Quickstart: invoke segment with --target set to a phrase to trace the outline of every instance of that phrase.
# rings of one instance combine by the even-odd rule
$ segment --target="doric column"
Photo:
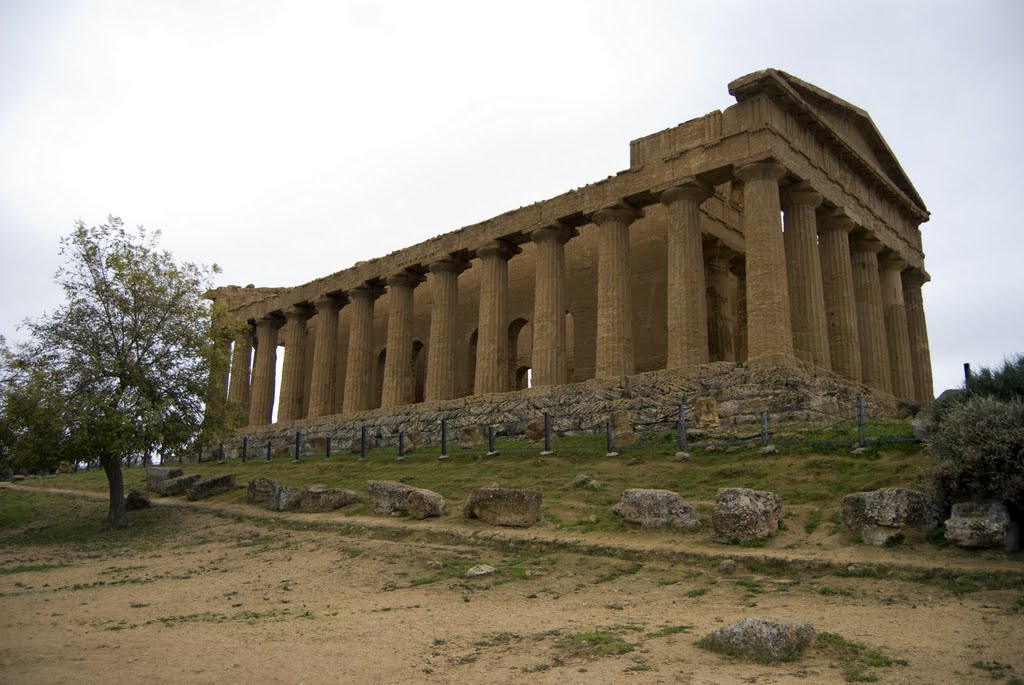
[[[410,404],[414,401],[415,385],[412,364],[413,347],[414,287],[424,280],[421,274],[406,270],[387,279],[389,301],[390,305],[381,407],[387,408]]]
[[[668,208],[667,250],[667,368],[675,369],[704,364],[709,361],[708,348],[707,313],[703,249],[701,235],[699,206],[711,193],[711,188],[696,179],[690,179],[662,193],[659,200]]]
[[[861,234],[851,239],[851,254],[862,369],[861,381],[867,385],[885,392],[892,392],[888,347],[879,274],[878,254],[883,247],[882,243],[867,234]]]
[[[301,305],[290,307],[284,311],[286,322],[284,330],[285,334],[285,353],[282,369],[282,383],[278,418],[279,422],[302,419],[303,391],[305,374],[306,338],[306,324],[311,315],[310,308]]]
[[[365,285],[351,290],[346,293],[350,301],[351,314],[349,341],[346,364],[346,372],[343,413],[347,414],[370,409],[371,401],[373,362],[373,328],[374,302],[382,293],[382,289],[376,286]]]
[[[747,337],[746,272],[746,263],[744,255],[739,255],[730,260],[730,269],[736,278],[735,298],[736,302],[736,336],[735,348],[737,361],[744,361],[748,358]]]
[[[327,416],[334,413],[334,401],[337,356],[337,346],[339,311],[346,301],[344,296],[328,295],[314,301],[314,305],[317,313],[317,323],[312,364],[312,375],[310,387],[309,417]]]
[[[744,185],[743,223],[745,239],[746,261],[748,352],[750,357],[772,354],[793,355],[793,346],[784,243],[782,232],[780,199],[778,181],[785,175],[785,167],[771,160],[746,165],[736,170],[736,176]]]
[[[861,382],[861,360],[855,292],[852,272],[849,235],[855,225],[852,219],[842,214],[835,214],[824,218],[819,224],[819,254],[822,277],[824,306],[829,347],[833,371],[843,377],[856,382]]]
[[[250,387],[250,378],[252,358],[252,330],[247,326],[245,331],[238,334],[234,341],[231,359],[231,365],[230,382],[228,394],[228,399],[243,408],[245,419],[241,425],[245,425],[249,415]]]
[[[425,394],[425,401],[435,401],[455,398],[457,385],[456,372],[455,345],[458,299],[458,275],[469,266],[465,261],[454,258],[446,258],[430,264],[432,303]]]
[[[832,369],[825,313],[821,268],[818,245],[816,209],[822,202],[822,196],[811,189],[804,181],[786,189],[782,196],[784,213],[784,242],[790,302],[790,311],[794,350],[797,357],[826,370]]]
[[[505,241],[497,240],[475,252],[480,259],[480,285],[477,348],[474,387],[474,395],[508,392],[508,260],[521,249]]]
[[[576,232],[560,224],[532,231],[530,238],[536,245],[532,361],[532,382],[533,386],[560,385],[567,382],[566,336],[565,321],[566,308],[565,293],[564,245]]]
[[[880,260],[880,280],[890,367],[891,386],[893,394],[902,399],[915,399],[915,393],[907,315],[901,273],[906,266],[905,262],[894,255],[889,255]]]
[[[706,278],[707,304],[707,328],[709,357],[709,361],[736,361],[736,328],[734,290],[730,269],[730,260],[735,257],[735,252],[720,244],[712,244],[704,247]]]
[[[924,406],[930,406],[934,400],[934,394],[930,352],[922,294],[922,285],[930,279],[925,272],[915,269],[907,269],[902,272],[902,276],[906,309],[908,333],[911,355],[915,397]]]
[[[629,205],[619,205],[598,211],[590,218],[597,227],[598,248],[597,269],[598,274],[597,291],[596,378],[606,378],[632,375],[634,370],[631,297],[630,284],[629,225],[643,214]]]
[[[280,316],[271,315],[257,320],[255,334],[255,358],[252,375],[249,421],[249,426],[260,426],[270,424],[272,419],[275,390],[278,331],[282,323]]]

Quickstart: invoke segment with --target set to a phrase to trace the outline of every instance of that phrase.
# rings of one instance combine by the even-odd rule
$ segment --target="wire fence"
[[[532,420],[478,421],[471,417],[441,417],[433,427],[416,424],[418,430],[390,429],[372,422],[304,433],[300,429],[283,437],[279,431],[264,438],[246,435],[229,447],[222,443],[212,450],[198,450],[189,460],[222,462],[226,460],[265,461],[290,458],[294,462],[312,458],[335,459],[379,459],[436,458],[443,461],[453,455],[549,454],[564,452],[617,456],[648,450],[666,453],[759,449],[768,454],[779,448],[815,450],[859,449],[917,442],[907,421],[888,419],[871,419],[863,395],[858,395],[850,407],[816,408],[812,415],[789,412],[761,412],[758,423],[720,426],[716,415],[703,415],[681,402],[675,412],[633,417],[644,412],[614,412],[603,423],[545,410]],[[182,454],[170,461],[183,462]]]

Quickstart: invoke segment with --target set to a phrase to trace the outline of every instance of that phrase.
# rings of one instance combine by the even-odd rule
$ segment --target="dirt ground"
[[[861,546],[841,552],[864,561],[831,571],[792,567],[782,571],[759,562],[758,551],[723,547],[704,559],[671,554],[686,542],[639,535],[628,542],[632,549],[657,548],[661,553],[626,557],[611,544],[603,551],[545,544],[523,550],[531,538],[550,541],[556,534],[523,532],[499,539],[448,538],[436,525],[395,540],[394,528],[415,529],[421,522],[366,517],[357,522],[335,514],[285,517],[229,505],[172,503],[158,508],[171,532],[134,549],[59,549],[41,546],[0,547],[0,682],[11,683],[145,682],[150,683],[434,683],[467,682],[533,683],[600,682],[723,684],[839,683],[873,677],[884,683],[960,683],[1011,682],[1024,675],[1024,600],[1019,589],[983,590],[958,595],[948,583],[913,581],[906,575],[871,578],[870,568],[883,552]],[[766,665],[723,657],[697,647],[694,641],[716,628],[748,616],[775,616],[807,620],[820,632],[834,633],[905,663],[852,667],[841,654],[817,646],[796,662]],[[464,570],[477,563],[495,566],[495,574],[466,579]],[[739,561],[731,574],[719,567],[726,555]],[[832,552],[805,550],[805,557]]]

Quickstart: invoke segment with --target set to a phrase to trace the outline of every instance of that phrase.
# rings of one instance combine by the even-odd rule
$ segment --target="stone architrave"
[[[660,194],[660,202],[668,208],[667,249],[667,368],[676,369],[705,364],[709,361],[708,344],[706,292],[703,248],[700,226],[700,204],[711,195],[711,188],[697,179],[692,178]]]
[[[333,401],[335,389],[339,311],[346,301],[345,296],[327,295],[318,299],[314,303],[317,314],[317,324],[313,351],[312,372],[310,387],[309,417],[327,416],[334,413]]]
[[[248,418],[250,395],[250,380],[252,357],[252,331],[247,327],[245,331],[238,334],[234,341],[231,359],[231,369],[228,394],[228,399],[243,408],[246,419]]]
[[[745,238],[746,262],[747,343],[749,357],[778,354],[793,356],[793,345],[784,242],[782,233],[780,195],[778,182],[786,173],[785,167],[776,162],[769,160],[746,165],[736,170],[736,176],[744,185],[743,225]]]
[[[902,272],[908,331],[910,344],[915,395],[916,399],[924,406],[930,406],[934,401],[932,372],[930,360],[930,352],[922,293],[922,285],[929,280],[927,274],[918,269],[907,269]]]
[[[618,205],[598,211],[590,218],[597,227],[598,248],[597,269],[597,323],[596,346],[596,378],[608,378],[632,375],[634,371],[631,294],[630,290],[629,225],[643,214],[632,206]]]
[[[562,225],[554,225],[533,231],[530,236],[536,247],[532,364],[532,386],[560,385],[567,382],[566,317],[566,294],[564,245],[576,232]]]
[[[878,263],[878,254],[883,246],[881,242],[866,234],[860,234],[851,240],[852,267],[855,293],[862,370],[861,381],[868,386],[888,393],[892,392],[888,347]]]
[[[849,236],[855,225],[852,219],[842,214],[834,214],[823,218],[818,224],[819,236],[819,253],[821,268],[826,325],[833,372],[843,377],[859,383],[861,379],[862,369]]]
[[[278,330],[282,323],[282,318],[274,314],[257,320],[255,335],[255,358],[252,375],[249,421],[249,426],[259,426],[271,424],[274,400],[276,377],[276,362],[278,339]]]
[[[508,323],[508,261],[512,256],[521,252],[520,248],[502,240],[497,240],[475,252],[480,259],[480,284],[477,346],[474,385],[475,395],[507,392],[509,377],[508,371],[509,357],[507,329]]]
[[[458,298],[458,276],[470,266],[465,260],[450,257],[430,263],[432,303],[425,392],[425,401],[435,401],[453,399],[456,395],[456,342]]]
[[[388,408],[409,404],[414,401],[415,385],[412,362],[413,358],[413,312],[414,289],[423,279],[421,274],[409,271],[405,271],[387,278],[390,309],[388,318],[387,349],[385,360],[381,407]]]
[[[902,399],[915,399],[915,394],[907,316],[903,290],[901,272],[906,267],[906,263],[892,254],[880,260],[880,280],[891,377],[891,385],[893,394]]]
[[[736,256],[735,252],[722,245],[712,244],[704,246],[707,301],[707,320],[709,361],[736,361],[736,317],[735,287],[730,271],[730,261]]]
[[[303,395],[303,383],[305,375],[306,335],[306,324],[311,314],[308,307],[299,305],[285,309],[286,324],[284,328],[285,338],[285,353],[282,368],[282,383],[278,418],[278,422],[297,420],[302,419]]]
[[[818,247],[816,211],[823,198],[804,181],[786,189],[782,196],[784,213],[784,242],[790,300],[790,309],[794,351],[797,357],[826,370],[831,370],[831,363],[826,322],[821,269]]]
[[[352,312],[346,367],[344,402],[344,413],[348,414],[372,408],[371,401],[373,358],[373,326],[374,302],[382,293],[382,289],[375,285],[364,285],[347,292]]]

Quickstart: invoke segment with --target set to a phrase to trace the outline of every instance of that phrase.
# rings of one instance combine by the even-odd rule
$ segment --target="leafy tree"
[[[67,301],[55,311],[27,323],[34,339],[14,355],[27,370],[27,378],[37,373],[48,390],[63,401],[51,402],[48,410],[59,418],[61,450],[79,460],[99,461],[109,482],[108,526],[127,526],[121,465],[125,460],[186,449],[225,428],[223,420],[204,422],[204,408],[209,403],[212,417],[225,417],[223,383],[209,380],[227,368],[225,345],[218,343],[232,332],[211,329],[211,303],[202,299],[217,268],[177,262],[169,252],[158,249],[159,232],[125,230],[122,220],[111,216],[106,224],[88,228],[81,220],[61,243],[60,253],[67,260],[54,277],[63,290]]]

